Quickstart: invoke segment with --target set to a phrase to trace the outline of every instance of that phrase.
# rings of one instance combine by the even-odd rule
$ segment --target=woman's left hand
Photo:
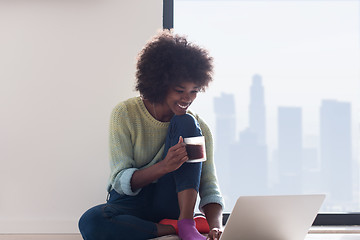
[[[206,239],[213,240],[219,240],[220,237],[222,233],[222,230],[218,228],[212,228],[209,233],[208,236],[208,238]]]

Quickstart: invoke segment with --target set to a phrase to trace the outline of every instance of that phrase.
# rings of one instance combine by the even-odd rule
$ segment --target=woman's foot
[[[192,219],[180,219],[182,220],[178,220],[177,224],[178,228],[178,233],[179,237],[183,240],[206,240],[206,237],[200,234],[198,230],[196,228],[195,221]]]
[[[205,217],[200,215],[195,217],[194,218],[196,230],[197,229],[200,233],[204,234],[208,234],[210,230],[209,227],[208,223]],[[177,224],[178,220],[172,219],[164,219],[160,221],[159,224],[165,225],[169,225],[173,227],[175,230],[177,235],[178,233],[178,228]]]
[[[178,228],[177,224],[178,220],[172,219],[164,219],[160,221],[159,224],[172,226],[175,230],[177,235],[178,233]]]

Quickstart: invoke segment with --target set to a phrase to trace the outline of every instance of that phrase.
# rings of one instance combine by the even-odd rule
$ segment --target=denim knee
[[[177,144],[181,135],[183,138],[190,137],[194,137],[201,136],[202,134],[198,121],[191,115],[189,114],[185,114],[183,115],[174,115],[171,120],[170,123],[167,134],[165,142],[165,147],[163,155],[163,158],[165,158],[169,148]]]
[[[202,134],[199,124],[195,117],[189,114],[186,114],[182,115],[176,115],[172,118],[170,123],[170,127],[172,131],[172,134],[184,137],[192,137],[201,136]]]
[[[179,115],[174,115],[172,119],[172,121],[178,121],[187,122],[191,124],[195,122],[197,122],[197,121],[193,115],[186,113],[187,114]]]
[[[103,217],[102,210],[101,206],[96,206],[86,211],[81,217],[78,224],[79,229],[82,236],[84,240],[94,240],[103,239],[101,238],[105,235],[102,235],[103,231],[102,226],[104,224],[100,224],[105,220]]]
[[[112,211],[111,207],[109,207],[109,204],[102,204],[94,207],[85,212],[82,216],[79,221],[79,229],[82,236],[84,240],[134,240],[151,239],[157,237],[157,228],[155,223],[145,220],[135,216],[130,215],[122,214],[115,216]],[[105,208],[109,208],[108,210]]]

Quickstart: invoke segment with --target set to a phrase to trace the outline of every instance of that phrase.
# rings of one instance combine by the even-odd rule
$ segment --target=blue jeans
[[[178,169],[165,175],[159,179],[157,183],[153,183],[145,186],[137,196],[120,195],[114,190],[111,191],[107,203],[93,207],[84,213],[79,221],[79,228],[84,240],[126,240],[149,239],[158,237],[156,223],[165,218],[172,219],[177,219],[180,213],[178,202],[177,193],[187,189],[192,189],[199,190],[202,162],[199,163],[185,163]],[[175,116],[171,119],[165,143],[165,148],[163,158],[165,157],[169,148],[177,143],[180,136],[185,137],[200,136],[202,134],[196,119],[190,115],[183,115]]]

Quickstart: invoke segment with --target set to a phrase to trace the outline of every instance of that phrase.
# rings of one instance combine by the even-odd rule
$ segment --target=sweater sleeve
[[[200,191],[199,189],[200,199],[199,210],[203,213],[203,207],[210,203],[216,203],[222,206],[224,210],[224,201],[222,196],[220,190],[217,178],[213,151],[213,140],[211,132],[207,125],[202,119],[198,117],[199,124],[203,134],[205,136],[206,152],[207,160],[203,163],[202,170],[200,185]]]
[[[133,153],[133,144],[131,134],[133,131],[127,111],[125,104],[120,104],[116,106],[112,112],[110,122],[110,134],[109,138],[110,154],[110,164],[111,174],[109,183],[108,190],[115,189],[119,194],[132,195],[137,195],[141,189],[134,192],[131,188],[131,178],[133,173],[138,169],[134,167],[135,163]]]

